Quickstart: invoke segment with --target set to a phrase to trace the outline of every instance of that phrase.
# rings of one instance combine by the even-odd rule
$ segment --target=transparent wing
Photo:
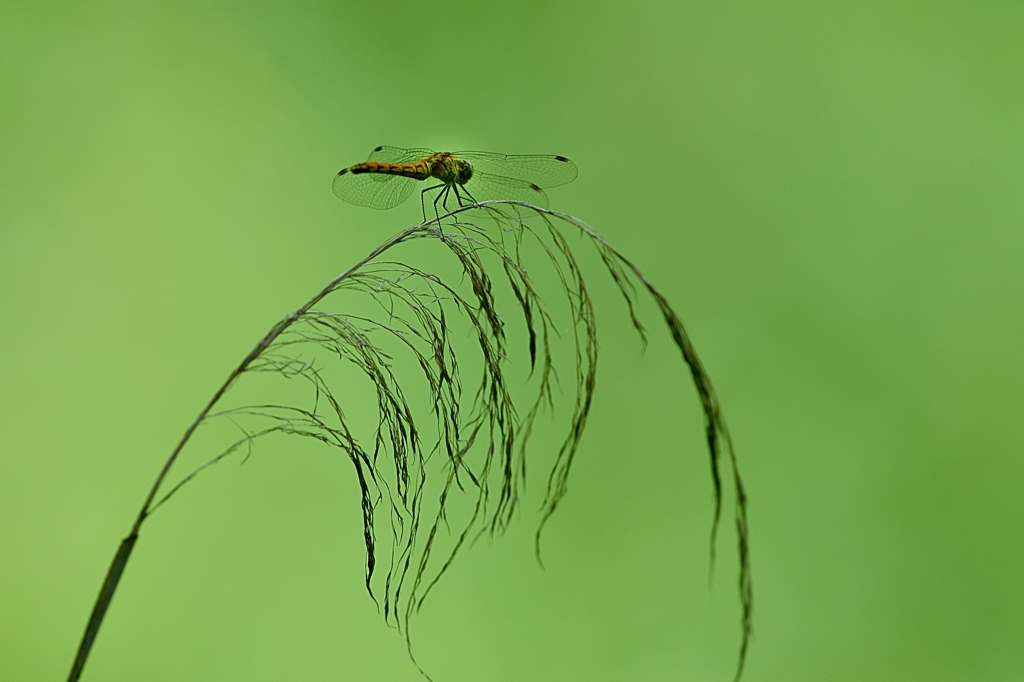
[[[421,148],[405,149],[396,147],[384,146],[379,146],[372,151],[367,160],[386,163],[411,163],[422,160],[435,152],[428,149]]]
[[[474,175],[478,171],[495,176],[500,176],[534,184],[540,187],[553,187],[568,183],[577,177],[577,169],[574,163],[564,157],[548,155],[506,155],[487,152],[467,151],[452,153],[457,158],[463,158],[473,163]]]
[[[376,173],[351,174],[348,169],[344,169],[334,178],[333,191],[338,197],[352,204],[378,209],[387,209],[395,207],[407,199],[415,186],[415,179],[392,175]],[[434,152],[420,148],[406,149],[387,146],[379,146],[372,151],[367,160],[388,163],[409,163],[421,160]]]
[[[387,209],[395,207],[407,199],[415,187],[416,179],[399,176],[376,173],[353,174],[344,169],[333,180],[333,190],[336,196],[352,204],[378,209]]]
[[[546,209],[548,205],[548,198],[544,191],[537,185],[530,182],[483,172],[474,171],[470,180],[466,183],[465,188],[476,201],[499,200],[506,199],[523,201]]]

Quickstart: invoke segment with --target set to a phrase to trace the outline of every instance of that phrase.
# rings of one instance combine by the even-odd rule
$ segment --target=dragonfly
[[[378,209],[390,209],[404,202],[421,181],[432,180],[437,182],[421,190],[421,205],[425,218],[428,192],[437,191],[437,196],[433,200],[435,215],[440,208],[448,209],[450,202],[461,207],[492,199],[519,200],[545,209],[549,204],[544,189],[565,184],[576,178],[577,169],[574,163],[564,156],[550,155],[506,155],[481,151],[437,152],[422,148],[407,149],[379,145],[371,153],[367,161],[342,169],[333,180],[333,192],[340,198],[352,204]]]

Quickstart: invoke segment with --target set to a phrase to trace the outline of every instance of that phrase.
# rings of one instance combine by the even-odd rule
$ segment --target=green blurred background
[[[0,680],[64,680],[100,582],[164,458],[211,393],[271,324],[387,237],[420,217],[413,201],[389,213],[358,209],[332,196],[331,176],[379,144],[567,155],[581,168],[575,183],[549,192],[554,207],[582,217],[639,264],[677,306],[719,391],[750,495],[757,621],[745,680],[1019,680],[1024,673],[1024,427],[1024,229],[1024,8],[1018,3],[553,3],[145,2],[2,3],[0,20]],[[727,517],[712,588],[707,577],[711,496],[697,401],[677,354],[653,318],[651,346],[641,355],[616,293],[595,283],[603,346],[596,403],[566,500],[547,529],[544,572],[530,553],[536,515],[529,508],[505,538],[465,552],[414,622],[418,660],[438,680],[730,680],[739,639],[735,551]],[[148,521],[83,680],[421,680],[399,635],[385,626],[362,586],[362,550],[355,482],[346,464],[315,449],[296,459],[271,446],[240,467],[227,462]]]

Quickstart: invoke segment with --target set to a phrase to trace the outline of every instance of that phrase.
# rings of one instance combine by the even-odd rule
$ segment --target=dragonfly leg
[[[454,190],[454,193],[459,206],[463,208],[477,203],[476,201],[463,185],[460,192],[460,184],[452,183],[448,187]],[[465,200],[461,193],[465,193],[466,197]]]
[[[425,196],[427,192],[441,188],[446,185],[443,184],[428,187],[421,192],[421,208],[423,217],[425,223],[426,220]],[[437,214],[436,206],[437,200],[436,198],[434,204],[435,210],[435,214]]]
[[[465,193],[469,200],[471,200],[472,204],[476,204],[479,203],[468,190],[464,185],[461,187],[461,191]],[[462,199],[461,195],[459,193],[460,189],[457,185],[455,188],[456,194],[459,199],[460,206],[463,206]]]
[[[444,189],[439,192],[433,203],[436,217],[437,217],[439,223],[439,216],[438,203],[441,202],[441,208],[447,211],[447,201],[452,185],[448,183],[443,184]]]

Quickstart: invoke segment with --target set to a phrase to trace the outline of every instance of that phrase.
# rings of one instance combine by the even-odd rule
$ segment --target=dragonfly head
[[[462,185],[469,181],[473,173],[472,163],[463,159],[459,159],[455,161],[456,173],[456,182]]]

